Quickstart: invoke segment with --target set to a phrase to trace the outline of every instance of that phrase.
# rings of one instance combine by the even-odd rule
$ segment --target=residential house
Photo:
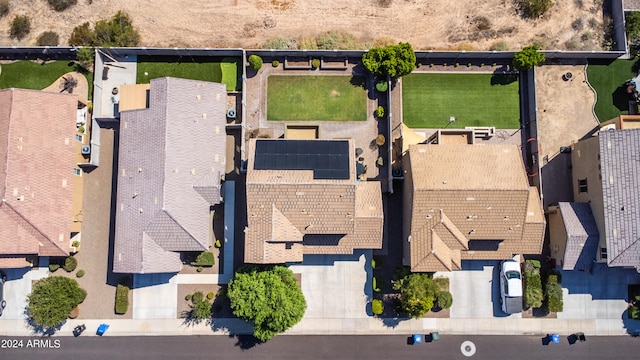
[[[245,230],[245,263],[274,263],[301,262],[306,254],[352,254],[355,249],[378,249],[382,247],[383,225],[382,193],[380,183],[376,181],[357,181],[356,176],[355,148],[352,140],[309,140],[251,139],[249,147],[246,188],[248,225]]]
[[[79,223],[74,225],[74,219],[78,220],[82,210],[74,210],[74,197],[79,199],[75,205],[81,207],[81,195],[75,194],[82,189],[81,178],[82,172],[77,166],[76,157],[80,150],[74,135],[78,135],[76,124],[78,101],[77,95],[21,89],[0,89],[0,177],[3,181],[2,200],[0,207],[0,268],[12,268],[27,267],[36,264],[39,256],[69,256],[74,226],[79,230]]]
[[[414,272],[429,272],[458,270],[462,268],[462,260],[490,260],[509,259],[515,254],[540,254],[543,245],[545,222],[538,190],[530,185],[524,165],[520,147],[516,145],[475,145],[462,141],[442,141],[438,144],[412,144],[402,161],[405,174],[403,197],[404,262]]]
[[[120,273],[168,273],[181,271],[181,252],[209,250],[213,240],[212,207],[222,201],[221,192],[222,180],[225,173],[226,125],[226,89],[224,84],[173,78],[161,78],[151,80],[150,88],[140,87],[148,97],[148,101],[131,101],[126,110],[120,113],[115,235],[113,271]]]
[[[640,270],[640,116],[629,116],[623,115],[601,124],[599,130],[594,136],[584,139],[573,145],[571,156],[574,203],[562,203],[549,208],[551,257],[565,270],[589,270],[594,262],[605,262],[612,267],[635,267]],[[575,264],[574,259],[583,259],[583,263]]]

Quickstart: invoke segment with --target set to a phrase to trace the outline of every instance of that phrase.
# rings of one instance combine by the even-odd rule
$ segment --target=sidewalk
[[[608,336],[621,336],[628,335],[622,320],[590,319],[530,319],[514,318],[478,319],[412,319],[399,321],[394,327],[385,326],[380,319],[373,318],[351,319],[325,318],[305,319],[288,331],[286,335],[393,335],[431,332],[437,331],[443,334],[488,335],[542,335],[550,333],[566,335],[581,331],[587,335]],[[110,320],[68,320],[54,336],[72,336],[72,330],[76,325],[85,324],[87,329],[81,336],[95,336],[96,329],[102,323],[108,323],[110,327],[104,336],[153,336],[186,335],[227,335],[250,334],[252,330],[250,324],[237,319],[214,319],[213,325],[205,322],[195,325],[186,325],[179,319],[135,320],[122,319]],[[39,336],[22,320],[0,320],[0,336]],[[640,332],[640,328],[630,331]]]

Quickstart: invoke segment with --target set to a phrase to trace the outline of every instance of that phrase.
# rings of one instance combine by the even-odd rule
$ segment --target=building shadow
[[[623,326],[626,330],[627,334],[628,334],[633,337],[640,337],[640,320],[635,320],[630,318],[629,315],[629,311],[628,309],[623,312],[622,317]]]
[[[582,271],[561,271],[562,283],[562,287],[567,289],[570,294],[590,294],[593,300],[606,299],[622,299],[627,300],[628,294],[628,284],[640,284],[640,273],[633,269],[610,267],[603,263],[594,263],[590,272]]]
[[[500,283],[499,279],[500,273],[500,267],[498,262],[493,268],[492,274],[491,289],[491,294],[493,313],[493,317],[501,318],[508,317],[510,314],[505,313],[502,309],[500,301],[501,297],[500,292]]]

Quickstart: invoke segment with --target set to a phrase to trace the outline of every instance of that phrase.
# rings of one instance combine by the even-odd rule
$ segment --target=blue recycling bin
[[[413,334],[413,344],[421,344],[423,342],[423,338],[422,334]]]
[[[560,336],[557,334],[551,334],[549,337],[550,342],[556,344],[560,343]]]
[[[107,324],[100,324],[98,328],[96,334],[100,336],[101,336],[106,332],[109,327],[109,325]]]

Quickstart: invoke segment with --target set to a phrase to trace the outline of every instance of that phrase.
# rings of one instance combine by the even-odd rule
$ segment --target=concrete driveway
[[[358,251],[353,255],[313,255],[305,256],[303,264],[299,265],[293,265],[289,267],[293,272],[301,274],[301,287],[307,302],[307,308],[304,318],[330,319],[335,318],[368,318],[368,301],[372,298],[370,261],[371,257],[371,250]]]
[[[48,267],[36,268],[5,269],[1,270],[7,275],[7,281],[4,286],[3,298],[7,303],[0,320],[9,320],[26,319],[25,310],[27,303],[27,296],[32,292],[32,281],[40,280],[48,275]]]
[[[177,319],[177,301],[178,287],[176,274],[164,274],[157,274],[134,275],[133,298],[133,319]]]

